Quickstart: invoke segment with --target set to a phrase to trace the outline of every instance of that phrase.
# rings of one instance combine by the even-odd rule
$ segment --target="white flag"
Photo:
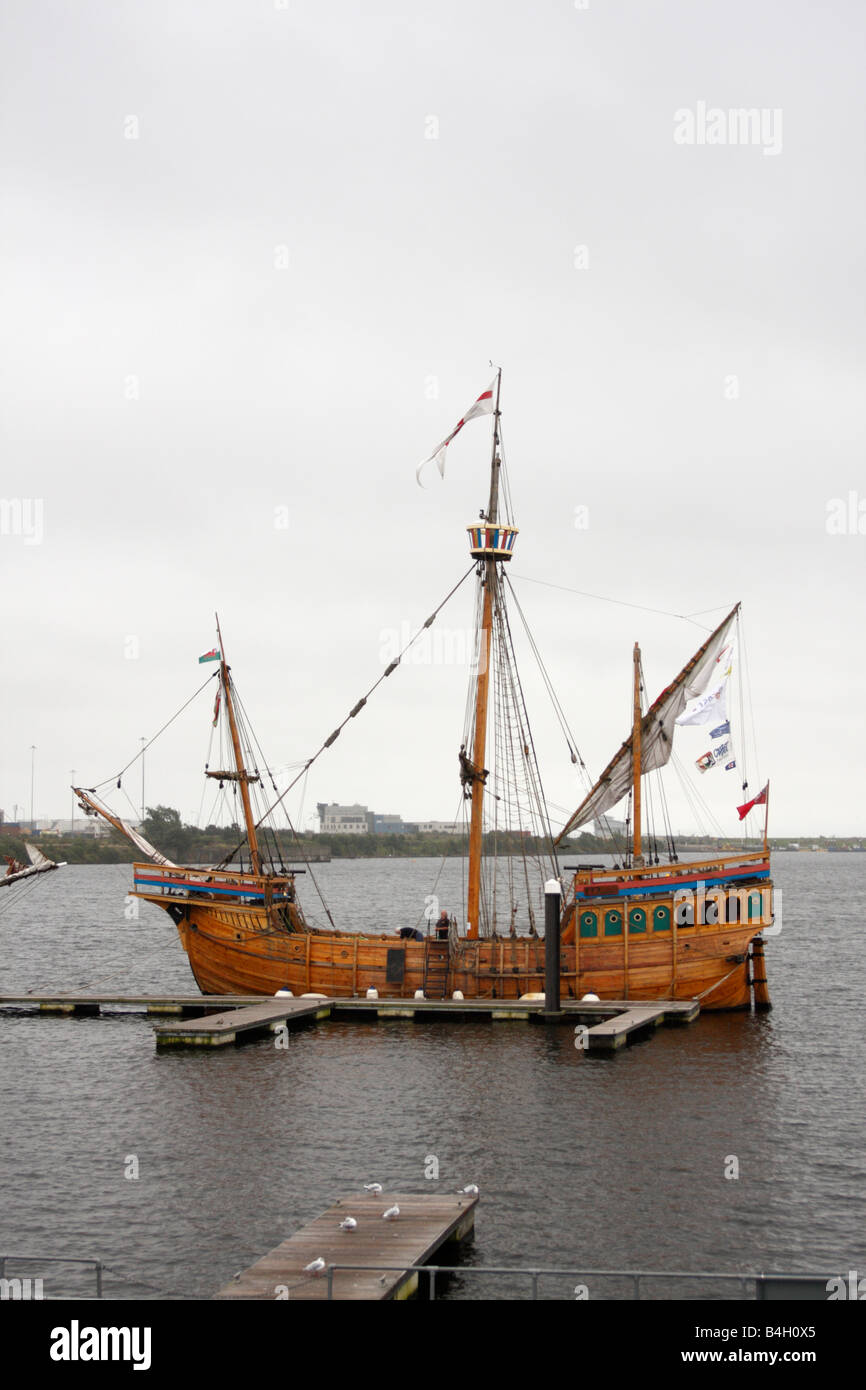
[[[722,722],[727,719],[726,706],[726,698],[727,676],[712,689],[703,695],[696,696],[687,703],[682,713],[675,721],[677,726]]]
[[[435,461],[443,478],[447,446],[459,432],[468,421],[479,416],[493,413],[495,406],[495,400],[494,389],[496,385],[496,377],[493,382],[477,399],[449,435],[430,457],[424,460],[418,467],[416,471],[416,481],[422,486],[420,475],[423,468],[429,463]]]

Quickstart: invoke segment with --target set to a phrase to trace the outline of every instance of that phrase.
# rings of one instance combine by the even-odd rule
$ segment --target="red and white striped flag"
[[[493,413],[495,408],[495,395],[496,377],[490,385],[477,399],[445,440],[438,447],[431,456],[423,461],[416,470],[416,481],[422,486],[420,475],[423,468],[429,463],[435,461],[443,478],[447,446],[459,432],[467,421],[480,416]]]

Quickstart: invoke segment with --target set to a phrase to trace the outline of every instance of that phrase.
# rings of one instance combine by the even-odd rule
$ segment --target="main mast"
[[[484,791],[487,774],[485,766],[494,601],[498,585],[497,564],[510,558],[517,530],[513,527],[498,525],[500,459],[499,433],[501,368],[497,377],[493,427],[490,490],[487,510],[480,523],[469,527],[471,554],[483,564],[482,581],[484,588],[483,608],[478,654],[478,669],[475,708],[474,735],[470,767],[466,767],[468,760],[461,751],[461,765],[465,776],[472,779],[467,908],[467,937],[478,937],[480,924],[481,874]]]
[[[229,668],[225,658],[225,653],[218,620],[217,627],[220,657],[220,677],[225,700],[236,767],[236,779],[240,787],[250,853],[251,865],[253,873],[262,874],[262,863],[258,843],[255,823],[249,795],[249,786],[250,776],[245,769],[236,720],[229,676]]]

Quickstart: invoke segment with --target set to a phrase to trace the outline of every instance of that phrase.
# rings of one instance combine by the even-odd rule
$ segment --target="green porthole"
[[[619,910],[613,909],[605,912],[604,929],[604,936],[617,936],[622,934],[622,914]]]
[[[671,915],[670,908],[666,906],[658,906],[653,909],[652,917],[653,927],[653,931],[665,931],[670,930],[671,924]]]
[[[581,938],[597,937],[597,916],[595,912],[585,911],[580,915],[580,934]]]
[[[629,934],[636,934],[646,932],[647,923],[646,918],[646,911],[642,908],[631,908],[628,915],[629,927]]]

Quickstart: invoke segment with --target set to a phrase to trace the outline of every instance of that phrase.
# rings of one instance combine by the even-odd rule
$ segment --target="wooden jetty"
[[[176,1015],[178,1021],[155,1025],[156,1044],[161,1048],[187,1046],[203,1048],[220,1047],[286,1028],[332,1018],[388,1021],[484,1019],[493,1022],[554,1023],[576,1025],[576,1045],[586,1051],[613,1052],[637,1036],[648,1034],[664,1023],[689,1023],[699,1016],[700,1006],[696,1000],[661,1000],[650,1003],[621,1000],[564,1000],[555,1016],[546,1013],[543,997],[524,1000],[484,999],[480,1000],[329,998],[319,995],[297,997],[249,995],[227,996],[172,996],[67,994],[0,995],[0,1009],[32,1008],[43,1014],[92,1015],[140,1010],[150,1015]]]
[[[267,1000],[234,1008],[193,1020],[155,1026],[156,1046],[194,1046],[209,1047],[222,1046],[236,1042],[239,1036],[252,1033],[274,1032],[281,1026],[328,1017],[330,1013],[329,1003],[320,999],[297,999],[284,998]]]
[[[477,1195],[381,1193],[377,1195],[365,1193],[345,1197],[241,1273],[215,1294],[215,1299],[313,1301],[404,1300],[416,1293],[419,1275],[414,1266],[428,1262],[445,1243],[465,1240],[473,1231]],[[318,1274],[304,1272],[307,1266],[321,1259],[325,1266]],[[340,1224],[349,1215],[358,1223],[353,1231],[342,1230]],[[393,1220],[384,1220],[384,1213],[396,1205],[400,1214]],[[328,1266],[350,1265],[362,1268],[334,1269],[329,1277]]]
[[[85,992],[41,993],[35,991],[16,994],[0,995],[0,1008],[36,1008],[40,1013],[77,1014],[88,1015],[121,1011],[138,1011],[150,1014],[180,1015],[260,1003],[263,996],[252,995],[208,996],[197,993],[193,995],[150,995],[111,993],[90,994]]]

